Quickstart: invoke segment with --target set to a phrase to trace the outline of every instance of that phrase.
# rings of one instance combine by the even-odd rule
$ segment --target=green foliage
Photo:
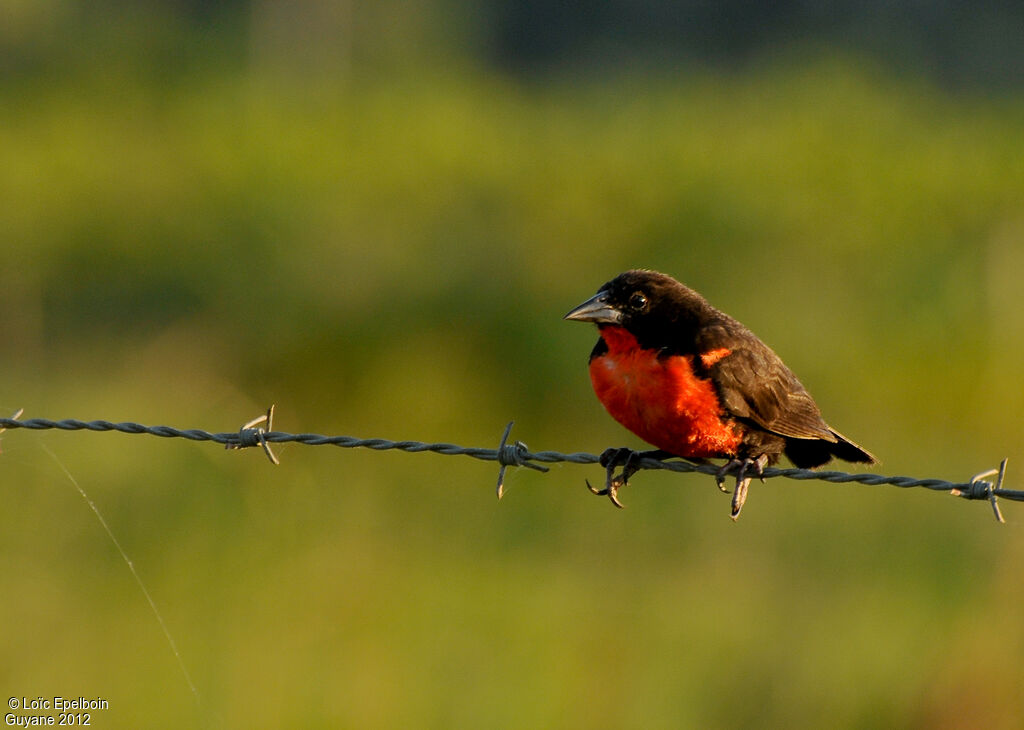
[[[591,451],[635,441],[605,416],[590,392],[584,367],[595,333],[559,317],[618,271],[639,265],[672,272],[752,327],[802,376],[832,423],[883,458],[882,471],[961,478],[1020,454],[1024,328],[1018,293],[1024,233],[1023,107],[1015,101],[954,97],[847,65],[776,66],[748,74],[529,86],[468,71],[382,79],[307,79],[219,71],[166,84],[125,73],[1,91],[0,219],[3,223],[0,409],[36,416],[122,419],[228,431],[276,401],[282,429],[493,445],[509,417],[532,447]],[[624,514],[586,496],[583,467],[512,473],[507,500],[493,504],[494,469],[477,461],[286,447],[275,470],[259,454],[115,435],[5,433],[0,558],[9,591],[0,612],[0,676],[12,694],[77,693],[110,697],[102,726],[432,726],[449,727],[1014,726],[1024,711],[1014,680],[1024,649],[1019,620],[1020,513],[1007,505],[1008,530],[992,525],[987,507],[887,488],[780,482],[756,486],[738,527],[709,479],[652,473],[637,476]],[[39,441],[53,449],[104,511],[163,611],[203,697],[197,709],[126,567]],[[959,692],[979,677],[990,703]]]

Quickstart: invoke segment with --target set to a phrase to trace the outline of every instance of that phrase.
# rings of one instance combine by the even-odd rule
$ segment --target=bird
[[[753,475],[763,478],[764,468],[777,462],[783,454],[798,468],[816,468],[836,458],[855,463],[876,464],[876,457],[828,425],[809,392],[775,352],[743,324],[711,305],[702,295],[668,275],[644,268],[623,272],[600,287],[596,294],[566,314],[563,319],[597,324],[599,338],[589,357],[589,374],[596,395],[610,415],[624,427],[655,448],[644,452],[626,448],[607,448],[599,458],[608,473],[603,491],[587,485],[594,494],[607,495],[617,507],[623,507],[617,495],[645,457],[661,460],[676,457],[705,464],[710,459],[726,459],[715,478],[723,492],[727,474],[737,475],[730,511],[734,521],[740,516]]]

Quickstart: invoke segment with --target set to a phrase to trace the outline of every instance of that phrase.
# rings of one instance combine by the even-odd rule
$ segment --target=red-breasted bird
[[[836,457],[850,462],[876,463],[873,456],[829,426],[809,393],[776,353],[741,323],[710,305],[701,295],[667,275],[642,269],[624,272],[602,286],[597,294],[565,315],[565,319],[597,323],[600,337],[590,356],[589,372],[596,395],[614,419],[657,449],[640,453],[627,448],[606,450],[600,458],[607,471],[606,489],[594,493],[607,494],[618,507],[617,492],[637,470],[639,458],[728,459],[716,477],[721,489],[727,473],[736,470],[736,488],[732,502],[732,518],[739,517],[752,475],[759,476],[784,453],[797,468],[814,468]],[[615,467],[622,466],[622,472],[613,478]]]

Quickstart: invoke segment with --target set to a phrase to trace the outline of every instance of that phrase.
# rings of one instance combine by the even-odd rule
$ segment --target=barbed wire
[[[508,467],[520,466],[547,473],[549,463],[600,464],[601,456],[586,452],[530,451],[522,441],[508,442],[513,422],[508,422],[497,448],[467,447],[445,442],[398,441],[380,438],[367,438],[273,431],[274,406],[265,414],[245,424],[236,432],[210,432],[199,429],[180,429],[168,426],[147,426],[132,422],[113,422],[102,420],[83,421],[75,419],[54,420],[39,418],[21,419],[21,409],[10,418],[0,418],[0,433],[9,429],[115,432],[220,443],[230,450],[260,446],[273,464],[280,463],[270,444],[295,443],[311,446],[331,445],[342,448],[366,448],[380,451],[397,450],[413,453],[430,452],[496,462],[500,465],[496,491],[499,499],[503,496],[505,474]],[[764,468],[763,479],[779,478],[873,485],[889,485],[901,488],[922,488],[950,493],[968,500],[989,500],[997,521],[1004,522],[997,500],[1001,497],[1013,501],[1024,501],[1024,491],[1002,488],[1007,462],[1005,458],[998,468],[979,473],[966,482],[952,482],[943,479],[813,470],[796,468]],[[722,469],[716,465],[677,460],[663,461],[652,458],[640,458],[632,463],[639,469],[659,469],[682,473],[696,472],[722,478]]]

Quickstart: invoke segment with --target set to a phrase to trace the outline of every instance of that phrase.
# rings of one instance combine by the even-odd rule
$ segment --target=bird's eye
[[[640,291],[636,291],[629,297],[628,304],[631,309],[638,312],[646,309],[648,302],[646,295]]]

